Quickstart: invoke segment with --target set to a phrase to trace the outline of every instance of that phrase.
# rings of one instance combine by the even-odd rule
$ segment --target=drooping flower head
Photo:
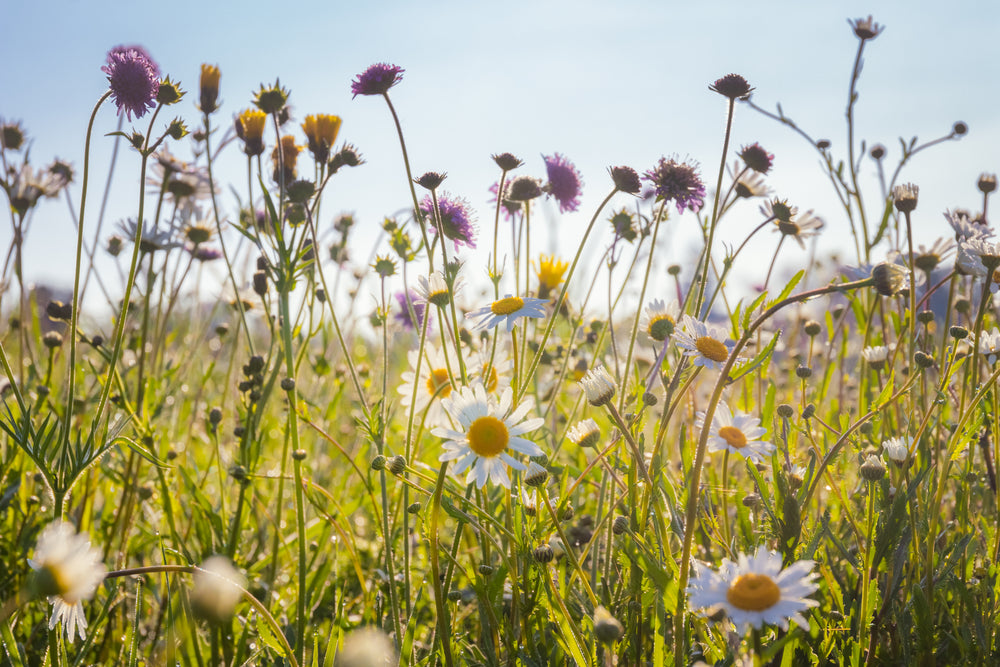
[[[159,90],[159,67],[142,46],[118,46],[110,50],[107,55],[107,63],[101,69],[107,76],[113,100],[117,107],[119,116],[123,111],[130,122],[134,114],[136,119],[141,118],[149,110],[155,107],[157,94]]]
[[[979,342],[979,351],[990,365],[995,364],[1000,356],[1000,329],[993,327],[992,331],[983,330],[980,335]]]
[[[561,213],[576,211],[580,203],[579,199],[582,186],[582,179],[577,169],[572,163],[559,153],[549,156],[543,156],[546,165],[548,181],[546,188],[550,195],[558,201]]]
[[[693,212],[699,211],[704,204],[705,188],[697,172],[697,163],[678,162],[675,158],[668,159],[664,157],[659,162],[655,168],[645,173],[644,177],[655,186],[655,193],[657,197],[666,201],[672,201],[676,202],[678,212],[682,213],[686,207]]]
[[[533,401],[530,397],[519,405],[514,405],[512,387],[506,387],[499,400],[488,395],[482,384],[477,383],[472,387],[462,387],[442,402],[445,409],[457,424],[460,430],[441,427],[433,429],[432,434],[446,439],[443,445],[445,451],[438,459],[442,461],[457,461],[453,471],[458,474],[468,469],[466,484],[475,482],[480,489],[489,480],[510,489],[510,480],[506,471],[506,466],[525,471],[526,465],[509,455],[508,450],[528,456],[538,456],[543,453],[536,443],[519,436],[538,429],[545,421],[540,417],[524,419],[533,406]]]
[[[351,89],[354,97],[358,95],[377,95],[386,93],[401,80],[404,69],[395,65],[384,63],[379,63],[370,66],[363,72],[358,75],[351,85]]]
[[[720,609],[724,610],[730,622],[744,632],[749,625],[759,630],[765,623],[779,626],[783,630],[788,630],[789,621],[808,629],[808,622],[801,613],[809,608],[818,606],[818,602],[807,597],[819,588],[814,582],[816,575],[812,570],[815,562],[808,560],[798,561],[782,570],[782,555],[770,551],[762,545],[752,555],[740,554],[736,563],[724,558],[718,572],[696,561],[693,576],[687,590],[692,609],[703,610],[704,615],[711,615]]]
[[[461,244],[469,248],[476,248],[475,238],[477,229],[474,223],[474,215],[468,201],[463,198],[453,196],[446,192],[442,192],[437,198],[438,211],[440,216],[441,227],[445,237],[453,241],[456,252]],[[428,194],[421,202],[421,210],[428,218],[428,225],[432,232],[437,233],[437,227],[434,223],[434,201]]]
[[[620,191],[635,195],[638,195],[642,188],[640,178],[635,170],[627,166],[617,166],[609,168],[609,172],[616,187]]]

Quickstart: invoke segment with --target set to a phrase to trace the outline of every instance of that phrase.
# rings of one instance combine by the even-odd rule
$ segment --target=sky
[[[928,244],[949,233],[941,213],[951,207],[981,208],[977,177],[1000,168],[1000,114],[996,114],[1000,68],[994,47],[1000,3],[921,3],[896,1],[876,3],[577,1],[441,2],[241,2],[112,3],[101,0],[44,0],[7,4],[0,53],[0,119],[21,121],[29,134],[31,163],[40,167],[57,156],[82,169],[84,134],[91,109],[108,84],[100,70],[109,47],[140,43],[189,96],[169,111],[196,127],[199,64],[220,66],[222,108],[213,121],[228,127],[262,83],[286,86],[297,123],[309,113],[334,113],[344,118],[339,138],[357,145],[368,162],[337,177],[324,199],[325,226],[340,212],[352,212],[359,225],[352,249],[360,265],[375,246],[381,219],[407,208],[409,193],[392,120],[381,97],[351,97],[350,80],[374,62],[390,62],[405,68],[404,80],[390,92],[401,118],[415,175],[430,170],[449,173],[443,189],[470,200],[484,232],[493,225],[488,190],[499,174],[489,155],[508,150],[526,161],[519,173],[544,177],[542,156],[560,152],[578,166],[585,184],[580,211],[561,215],[551,202],[539,206],[540,249],[570,256],[592,212],[611,188],[607,167],[628,164],[643,173],[664,155],[699,161],[705,183],[714,184],[721,154],[727,100],[707,89],[713,80],[734,71],[754,85],[753,101],[772,110],[777,103],[814,137],[830,139],[834,156],[846,156],[844,114],[848,81],[857,41],[846,19],[872,15],[886,30],[867,45],[857,108],[859,139],[885,144],[890,166],[899,158],[899,136],[925,141],[948,133],[956,120],[969,124],[969,135],[916,156],[901,178],[920,185],[920,201],[914,219],[916,242]],[[768,182],[776,195],[823,218],[827,225],[816,246],[821,253],[851,248],[847,221],[820,166],[816,151],[794,133],[740,104],[734,120],[732,149],[758,141],[776,156]],[[42,201],[25,243],[27,279],[66,287],[71,284],[75,232],[64,201]],[[121,152],[103,229],[137,213],[138,155]],[[117,118],[112,104],[99,110],[92,153],[93,179],[87,213],[89,238],[106,172]],[[691,263],[697,248],[694,219],[689,214],[671,219],[662,262]],[[221,155],[216,172],[230,216],[236,210],[229,184],[245,192],[245,158],[234,143]],[[735,245],[762,219],[755,204],[744,202],[719,229],[720,241]],[[878,186],[872,161],[862,161],[866,200],[877,211]],[[806,254],[790,243],[781,253],[790,267],[805,261]],[[735,276],[759,280],[760,262],[749,261]],[[476,270],[486,262],[486,248],[464,256]],[[759,253],[772,253],[776,235],[760,240]],[[12,228],[2,226],[0,248],[10,245]],[[114,269],[104,256],[99,265],[113,282]],[[620,194],[611,207],[632,204]],[[69,191],[79,205],[79,181]],[[126,128],[144,129],[149,116]],[[190,159],[186,144],[173,151]]]

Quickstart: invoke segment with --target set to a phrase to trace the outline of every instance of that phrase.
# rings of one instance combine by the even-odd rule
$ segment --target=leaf
[[[287,653],[283,645],[277,638],[270,624],[259,614],[255,614],[255,625],[258,636],[262,643],[279,655],[287,657]]]

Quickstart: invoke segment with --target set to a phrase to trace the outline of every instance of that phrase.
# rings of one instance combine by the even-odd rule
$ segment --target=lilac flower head
[[[518,201],[512,201],[505,196],[501,200],[501,207],[506,221],[512,221],[516,213],[520,212],[522,204]],[[494,205],[497,201],[497,194],[499,187],[499,183],[495,182],[490,186],[489,191],[493,196],[488,202]],[[509,189],[507,186],[505,190]]]
[[[154,107],[160,83],[159,78],[160,71],[158,66],[141,46],[117,46],[107,53],[107,64],[100,69],[107,74],[113,98],[118,110],[119,115],[124,111],[131,122],[133,113],[138,120],[150,109]]]
[[[444,191],[437,199],[438,208],[442,230],[445,237],[454,241],[456,252],[461,244],[471,248],[476,248],[475,238],[476,227],[473,221],[473,215],[470,204],[463,198],[452,196]],[[428,216],[429,226],[432,231],[438,233],[434,221],[434,205],[431,196],[425,196],[420,207],[421,211]]]
[[[645,172],[644,177],[654,185],[657,197],[669,201],[675,201],[679,212],[683,212],[686,207],[695,213],[704,205],[705,187],[700,178],[697,171],[697,163],[678,162],[675,158],[668,159],[661,158],[655,169]]]
[[[582,186],[582,181],[579,173],[575,166],[560,154],[556,153],[552,156],[543,156],[547,170],[548,181],[547,189],[550,195],[556,199],[559,203],[560,212],[570,212],[578,210],[580,193]]]
[[[358,95],[375,95],[384,94],[401,80],[401,75],[405,70],[398,66],[385,63],[378,63],[371,66],[357,76],[356,80],[352,81],[351,87],[354,98]]]
[[[417,327],[422,327],[426,309],[426,305],[420,298],[416,291],[410,289],[409,292],[396,292],[395,297],[399,306],[399,312],[396,313],[395,318],[396,322],[409,330],[413,330]],[[410,313],[411,306],[417,321],[415,326]]]

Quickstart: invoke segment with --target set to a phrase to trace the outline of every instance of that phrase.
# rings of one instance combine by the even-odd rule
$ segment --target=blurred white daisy
[[[914,444],[912,438],[908,438],[892,437],[882,443],[884,453],[892,461],[896,463],[903,463],[909,458],[913,451]]]
[[[648,303],[639,327],[652,339],[658,342],[664,341],[673,334],[680,314],[680,307],[675,299],[668,304],[663,299],[656,299]]]
[[[485,346],[481,349],[478,356],[478,362],[475,367],[468,369],[470,380],[482,382],[488,394],[500,395],[505,388],[510,385],[513,362],[505,345],[498,345],[493,355],[492,364],[490,363],[491,347]]]
[[[889,346],[867,346],[862,351],[862,357],[872,369],[879,371],[885,366],[890,350]]]
[[[420,373],[417,379],[415,371],[418,360],[419,350],[411,350],[408,354],[410,368],[400,376],[403,383],[397,390],[401,397],[401,404],[408,408],[413,405],[418,416],[427,409],[426,423],[431,426],[444,425],[445,423],[441,402],[452,393],[452,376],[459,373],[459,366],[453,355],[448,353],[432,344],[426,344],[424,348],[425,355],[420,365]]]
[[[600,407],[610,402],[616,391],[616,383],[604,366],[599,364],[587,371],[578,383],[584,391],[588,402],[595,407]]]
[[[440,271],[433,271],[429,277],[419,276],[416,291],[420,299],[425,302],[441,307],[446,306],[451,300],[451,296],[445,279],[443,275]],[[454,281],[454,293],[457,295],[463,286],[463,282],[460,276]]]
[[[974,237],[960,240],[958,244],[958,252],[955,265],[962,270],[965,274],[980,277],[986,277],[988,272],[988,265],[995,271],[1000,261],[1000,243],[993,243],[982,237]]]
[[[36,544],[34,558],[28,560],[29,565],[35,571],[34,588],[37,593],[48,596],[48,600],[53,606],[48,628],[53,630],[60,621],[64,624],[67,640],[72,641],[77,634],[84,640],[87,624],[81,601],[92,599],[106,572],[100,550],[92,547],[88,534],[78,533],[73,525],[64,521],[56,521],[46,526],[41,533]]]
[[[567,432],[566,437],[574,444],[582,448],[590,448],[597,445],[601,438],[601,432],[598,424],[592,418],[588,418],[573,425]]]
[[[776,447],[771,443],[761,440],[767,431],[760,424],[760,420],[748,414],[738,412],[733,414],[725,403],[720,402],[716,408],[712,421],[708,442],[708,451],[727,451],[762,464],[765,455],[769,455]],[[698,412],[696,423],[697,428],[704,428],[705,412]]]
[[[817,574],[811,571],[815,562],[808,560],[798,561],[783,570],[781,555],[760,545],[753,555],[739,554],[737,563],[724,558],[718,573],[695,560],[694,573],[687,590],[692,609],[701,609],[705,615],[711,615],[722,608],[732,623],[742,632],[750,626],[759,629],[766,623],[788,630],[790,621],[808,629],[808,623],[801,613],[809,608],[818,606],[818,602],[807,597],[816,591],[818,587],[814,580]]]
[[[196,613],[214,622],[223,622],[233,617],[237,605],[243,597],[243,592],[247,584],[246,578],[236,569],[228,558],[221,556],[212,556],[193,572],[193,589],[191,595],[191,606]]]
[[[508,332],[512,331],[517,319],[522,317],[541,318],[545,316],[545,305],[548,300],[531,297],[520,297],[507,294],[504,298],[494,301],[490,305],[468,313],[465,317],[477,320],[474,327],[478,329],[491,329],[506,320],[506,328]]]
[[[506,471],[507,466],[521,471],[527,467],[509,454],[508,450],[530,456],[537,456],[543,453],[538,445],[519,436],[541,427],[544,421],[540,418],[525,419],[526,414],[533,408],[533,400],[528,398],[519,405],[513,405],[513,390],[508,386],[498,400],[488,394],[480,382],[471,387],[462,387],[441,402],[461,431],[443,427],[435,428],[432,433],[446,440],[443,445],[445,452],[439,457],[440,461],[457,461],[453,471],[458,474],[468,469],[466,484],[474,482],[482,489],[488,479],[510,489],[510,480]]]
[[[1000,356],[1000,329],[995,327],[990,331],[983,330],[980,334],[979,341],[979,351],[986,359],[990,365],[994,365]]]
[[[719,370],[728,359],[731,351],[735,346],[735,342],[729,339],[724,329],[708,325],[685,314],[682,318],[682,328],[672,334],[674,341],[684,350],[684,356],[694,357],[693,365]]]
[[[805,249],[804,239],[813,237],[818,235],[820,231],[824,226],[824,222],[818,217],[813,215],[813,211],[809,210],[802,214],[794,217],[786,221],[779,219],[775,221],[774,231],[780,232],[785,237],[791,237],[799,244],[801,248]]]
[[[988,238],[994,235],[993,230],[984,223],[981,223],[978,219],[974,219],[968,211],[957,209],[953,211],[946,211],[944,214],[947,221],[954,231],[956,236],[956,240],[960,242],[970,238]]]

